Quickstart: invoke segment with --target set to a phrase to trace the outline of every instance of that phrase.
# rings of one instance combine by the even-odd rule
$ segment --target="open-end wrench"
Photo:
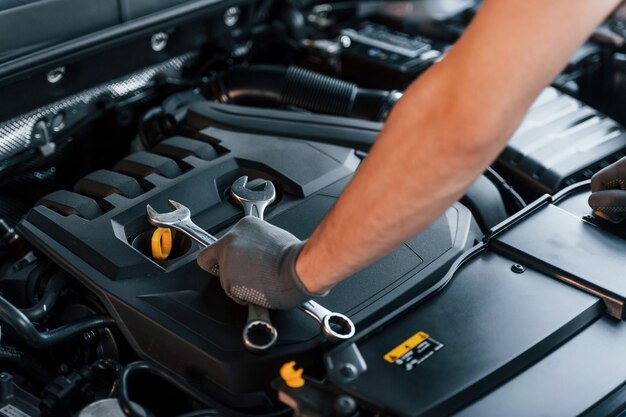
[[[271,322],[268,309],[249,303],[248,319],[242,333],[242,337],[245,347],[249,350],[256,353],[265,351],[272,347],[276,341],[278,336],[277,330]],[[265,208],[275,200],[276,196],[276,191],[271,181],[264,181],[262,189],[250,189],[246,187],[248,180],[248,176],[243,176],[238,179],[232,184],[230,192],[232,198],[243,206],[245,216],[253,216],[263,220],[264,212]]]
[[[262,180],[263,187],[258,186],[253,189],[248,188],[248,176],[242,176],[235,181],[231,186],[230,194],[232,198],[242,206],[244,211],[244,215],[256,217],[263,220],[266,207],[274,201],[276,197],[276,189],[271,181]]]
[[[166,228],[173,228],[182,232],[205,247],[214,243],[218,240],[213,236],[192,222],[190,210],[186,206],[169,199],[169,206],[174,210],[166,213],[158,213],[148,204],[146,208],[149,222],[155,226]]]
[[[167,213],[158,213],[148,204],[146,208],[149,222],[155,226],[165,228],[173,228],[187,235],[204,247],[210,246],[218,240],[216,238],[198,226],[191,220],[190,211],[187,207],[173,200],[169,200],[169,206],[174,210]],[[219,276],[219,266],[215,265],[211,272],[214,276]]]
[[[311,299],[300,306],[300,309],[317,320],[320,324],[324,336],[331,341],[338,341],[350,339],[355,333],[355,327],[351,319],[340,313],[332,312]]]

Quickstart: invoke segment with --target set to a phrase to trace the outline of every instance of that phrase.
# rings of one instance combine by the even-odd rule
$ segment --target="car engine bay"
[[[195,259],[205,243],[173,227],[166,255],[155,249],[155,229],[146,206],[161,214],[183,207],[203,235],[223,236],[245,213],[234,189],[239,178],[248,177],[248,189],[260,193],[268,180],[274,189],[264,219],[306,240],[331,208],[368,153],[389,114],[409,83],[446,55],[481,5],[474,0],[393,2],[197,1],[158,7],[118,25],[24,52],[17,48],[0,51],[0,391],[0,416],[57,416],[396,416],[576,415],[618,415],[626,406],[626,364],[621,364],[621,342],[626,340],[626,286],[620,281],[626,244],[626,227],[595,215],[587,205],[591,175],[626,155],[626,118],[621,101],[626,91],[626,24],[618,12],[600,27],[572,59],[560,76],[540,94],[504,151],[470,189],[433,224],[382,259],[337,286],[317,307],[269,312],[276,342],[270,349],[252,349],[242,341],[242,331],[250,322],[250,310],[225,296],[217,276],[201,271]],[[328,314],[351,321],[357,331],[341,340],[332,335],[347,329]],[[0,9],[0,19],[16,19],[15,11]]]

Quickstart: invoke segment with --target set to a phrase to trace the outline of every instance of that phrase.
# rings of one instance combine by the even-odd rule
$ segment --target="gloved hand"
[[[607,216],[610,220],[617,221],[621,220],[626,213],[626,157],[622,159],[596,173],[592,178],[591,185],[592,194],[589,198],[588,203],[594,211],[600,212]]]
[[[299,306],[308,299],[326,294],[309,293],[295,272],[295,262],[305,243],[286,231],[257,218],[247,216],[242,219],[225,235],[214,244],[204,249],[199,255],[197,261],[200,267],[209,272],[215,271],[215,266],[219,265],[219,275],[222,287],[228,296],[240,304],[252,303],[269,309],[289,309]]]

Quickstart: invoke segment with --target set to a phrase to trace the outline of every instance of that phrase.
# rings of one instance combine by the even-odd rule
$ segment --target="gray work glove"
[[[591,183],[591,189],[592,193],[589,198],[588,202],[591,207],[595,211],[603,213],[609,220],[618,221],[622,220],[626,214],[626,157],[620,160],[596,173],[592,178]]]
[[[240,304],[252,303],[269,309],[290,309],[298,306],[312,297],[326,295],[308,292],[296,274],[295,263],[304,243],[290,233],[262,220],[247,215],[241,220],[226,234],[214,244],[206,248],[199,254],[197,261],[200,267],[208,272],[215,272],[218,264],[221,285],[227,295]]]

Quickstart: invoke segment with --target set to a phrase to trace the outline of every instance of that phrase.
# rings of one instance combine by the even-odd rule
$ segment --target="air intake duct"
[[[214,89],[218,99],[224,103],[262,107],[293,106],[319,113],[377,121],[385,120],[391,109],[401,96],[401,92],[360,88],[355,84],[296,66],[284,67],[269,65],[256,65],[247,67],[237,67],[221,75],[214,84]]]

